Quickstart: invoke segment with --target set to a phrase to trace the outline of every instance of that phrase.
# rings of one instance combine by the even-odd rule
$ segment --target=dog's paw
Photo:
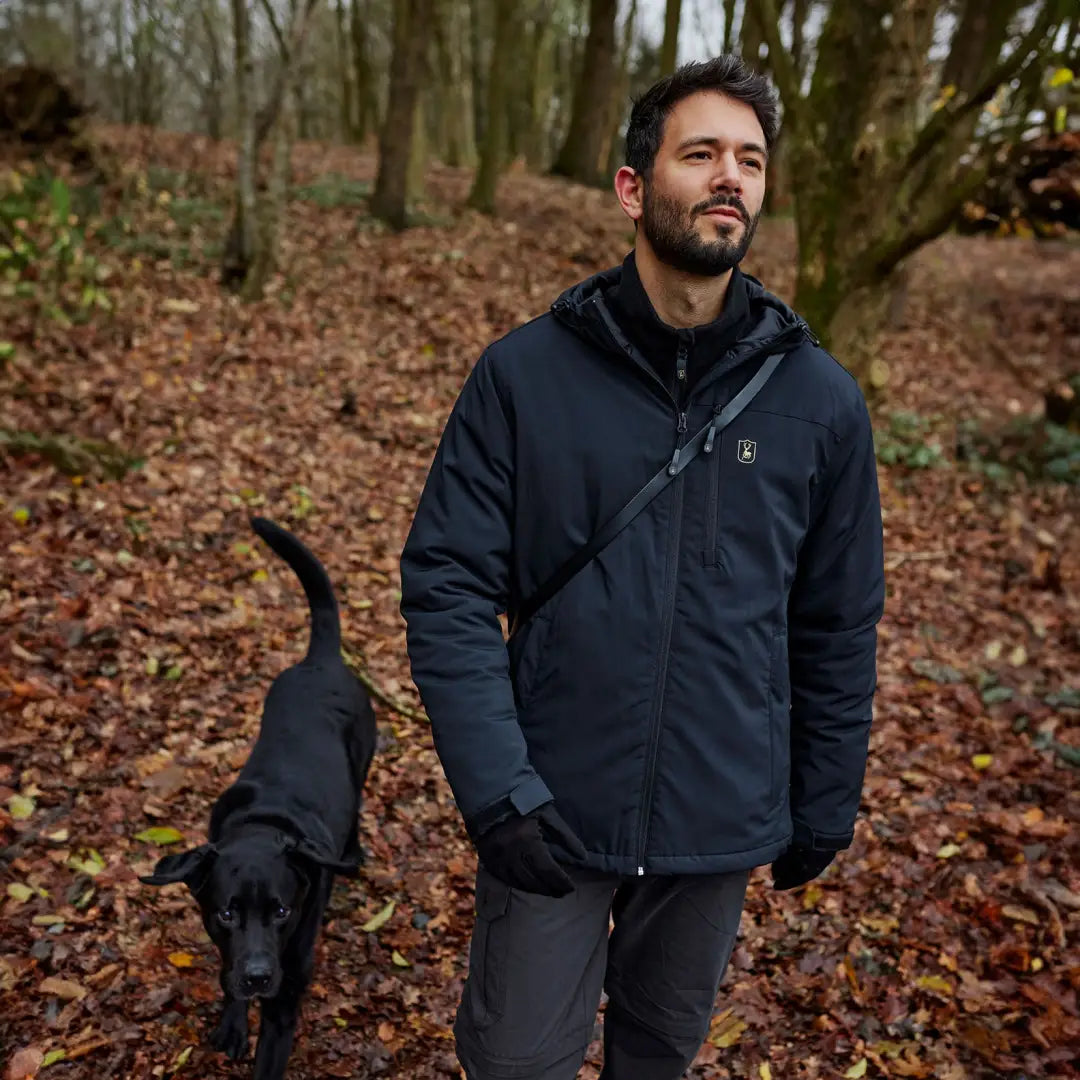
[[[229,1017],[225,1017],[210,1037],[210,1043],[217,1050],[223,1052],[231,1059],[235,1061],[243,1059],[247,1055],[249,1039],[248,1028],[246,1017],[241,1021],[236,1021]]]

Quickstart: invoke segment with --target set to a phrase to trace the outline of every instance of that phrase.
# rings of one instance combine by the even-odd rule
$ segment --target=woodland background
[[[798,308],[864,386],[874,414],[889,582],[871,760],[855,843],[818,882],[778,895],[755,873],[737,950],[693,1077],[1076,1077],[1080,1035],[1080,798],[1080,501],[1080,12],[1061,0],[223,0],[9,0],[0,9],[0,1067],[4,1079],[244,1075],[204,1044],[216,1014],[216,963],[188,896],[137,884],[159,854],[203,839],[208,806],[246,757],[268,681],[304,648],[307,614],[294,579],[249,533],[252,511],[292,527],[324,560],[339,591],[349,657],[377,697],[381,736],[362,824],[371,859],[359,880],[338,885],[291,1069],[292,1076],[457,1076],[450,1026],[465,970],[474,859],[438,765],[406,662],[396,563],[424,476],[457,390],[486,343],[544,310],[567,284],[621,260],[633,238],[610,189],[631,98],[676,63],[736,48],[774,78],[785,112],[767,210],[745,268]],[[598,1040],[581,1075],[596,1080]]]

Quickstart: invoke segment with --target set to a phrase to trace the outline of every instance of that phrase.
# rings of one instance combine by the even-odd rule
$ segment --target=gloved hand
[[[583,859],[586,853],[581,842],[549,802],[524,815],[519,815],[500,822],[478,836],[475,843],[480,861],[486,870],[503,883],[523,891],[561,898],[573,891],[574,887],[570,878],[554,859],[548,846],[549,840],[559,844],[575,858]]]
[[[819,876],[831,863],[836,855],[836,851],[827,851],[791,846],[779,855],[772,864],[773,885],[776,890],[788,890],[804,884]]]

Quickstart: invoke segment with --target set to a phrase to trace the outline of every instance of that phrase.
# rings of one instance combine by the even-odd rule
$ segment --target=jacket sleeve
[[[791,771],[790,796],[795,845],[837,851],[851,844],[865,771],[876,681],[877,626],[884,604],[883,534],[873,437],[868,411],[860,393],[855,428],[845,439],[838,439],[815,496],[817,508],[799,556],[798,567],[789,600],[788,628],[791,689]]]
[[[553,797],[528,760],[526,743],[517,718],[507,651],[498,616],[508,605],[513,512],[514,444],[510,414],[499,394],[490,356],[485,352],[468,377],[442,434],[401,558],[401,612],[407,623],[407,647],[413,676],[430,719],[437,753],[469,831],[485,828],[512,812],[527,813]]]

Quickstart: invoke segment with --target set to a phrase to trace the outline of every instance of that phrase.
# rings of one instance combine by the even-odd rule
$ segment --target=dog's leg
[[[248,1048],[248,1003],[244,1000],[234,998],[226,994],[223,1013],[220,1023],[211,1036],[210,1041],[214,1048],[225,1053],[233,1060],[239,1060],[246,1056]]]
[[[283,1080],[292,1048],[300,1011],[300,1001],[307,982],[306,978],[303,985],[291,983],[285,986],[274,998],[264,999],[261,1003],[261,1017],[253,1073],[254,1080]]]
[[[276,997],[262,1000],[260,1026],[255,1058],[253,1080],[283,1080],[299,1017],[302,998],[310,982],[313,973],[315,944],[333,880],[333,875],[324,870],[314,886],[311,904],[286,947],[281,966],[287,975]]]

